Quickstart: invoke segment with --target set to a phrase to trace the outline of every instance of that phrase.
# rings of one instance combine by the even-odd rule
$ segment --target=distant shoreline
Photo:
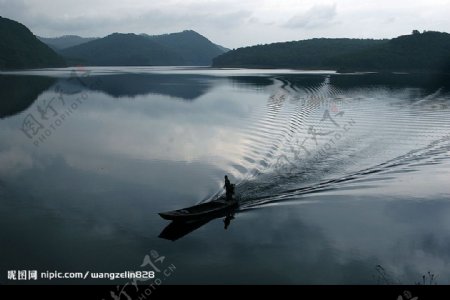
[[[107,69],[112,68],[157,68],[162,69],[167,68],[167,70],[171,69],[186,70],[193,70],[197,69],[205,71],[212,70],[250,70],[267,70],[280,71],[285,70],[287,71],[306,72],[302,74],[312,73],[310,74],[319,73],[324,73],[341,75],[360,74],[381,74],[404,75],[450,75],[450,72],[446,71],[432,70],[411,70],[407,71],[403,70],[339,70],[316,68],[274,67],[251,66],[247,67],[225,67],[203,66],[189,66],[179,65],[157,66],[144,65],[134,66],[133,65],[127,66],[119,66],[115,65],[107,66],[83,66],[76,65],[72,66],[60,67],[36,68],[4,69],[0,69],[0,75],[12,75],[27,72],[52,71],[70,71],[76,68],[82,68],[91,69],[96,68],[100,69],[103,68]]]

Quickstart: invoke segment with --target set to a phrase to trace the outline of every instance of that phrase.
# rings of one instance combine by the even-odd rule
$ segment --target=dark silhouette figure
[[[224,229],[226,230],[229,226],[231,222],[234,218],[234,213],[230,213],[224,218],[223,223],[224,221]]]
[[[226,174],[225,176],[225,182],[224,187],[226,190],[226,200],[228,201],[232,201],[232,197],[234,193],[234,184],[231,184],[231,183],[228,178]]]

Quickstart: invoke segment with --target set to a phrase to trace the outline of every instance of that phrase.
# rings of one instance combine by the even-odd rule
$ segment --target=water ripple
[[[267,89],[273,93],[265,100],[266,105],[257,110],[257,115],[252,117],[250,123],[242,128],[243,148],[239,162],[230,162],[231,172],[238,180],[237,191],[241,199],[241,208],[246,209],[264,204],[292,200],[303,200],[306,195],[320,192],[375,187],[366,183],[389,181],[393,174],[413,172],[422,167],[440,163],[448,158],[450,148],[448,112],[449,95],[442,87],[426,95],[417,89],[405,88],[391,89],[382,87],[356,88],[343,90],[332,84],[332,79],[327,75],[320,84],[313,86],[295,84],[283,78],[274,78],[272,86]],[[218,192],[214,198],[222,193]]]

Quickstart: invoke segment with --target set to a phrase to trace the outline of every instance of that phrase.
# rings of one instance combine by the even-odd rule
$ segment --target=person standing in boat
[[[234,185],[232,184],[231,183],[228,178],[226,174],[225,176],[225,182],[224,187],[226,190],[226,200],[228,201],[232,201],[232,197],[234,192]]]

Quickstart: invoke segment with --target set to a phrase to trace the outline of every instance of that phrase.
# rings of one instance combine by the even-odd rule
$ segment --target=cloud
[[[337,14],[336,9],[336,3],[326,5],[315,5],[306,11],[298,13],[291,18],[285,23],[285,27],[296,28],[315,28],[320,27],[327,26],[333,23]]]
[[[317,37],[388,38],[410,33],[414,29],[425,30],[450,31],[450,20],[447,15],[450,8],[450,0],[419,0],[413,1],[401,0],[395,1],[389,0],[369,1],[347,0],[343,1],[329,0],[249,0],[244,2],[237,0],[156,0],[152,1],[144,0],[113,1],[104,0],[0,0],[0,15],[21,22],[37,35],[44,36],[59,36],[69,34],[102,37],[114,32],[127,32],[157,34],[175,32],[190,29],[197,31],[214,42],[230,48],[281,41],[305,39]]]
[[[92,0],[89,4],[84,0],[80,0],[78,6],[71,1],[66,1],[68,7],[62,7],[59,2],[52,6],[51,0],[41,0],[39,7],[33,2],[20,1],[16,3],[10,0],[0,0],[0,11],[3,16],[19,21],[28,27],[37,35],[49,37],[70,34],[85,36],[95,36],[102,37],[115,32],[130,33],[128,32],[154,34],[174,32],[190,29],[195,30],[211,39],[210,34],[216,35],[220,32],[234,30],[247,24],[253,12],[251,6],[232,4],[227,6],[221,1],[212,3],[195,1],[179,2],[175,1],[157,2],[141,2],[137,0],[121,5],[115,2],[105,4],[103,0]]]

